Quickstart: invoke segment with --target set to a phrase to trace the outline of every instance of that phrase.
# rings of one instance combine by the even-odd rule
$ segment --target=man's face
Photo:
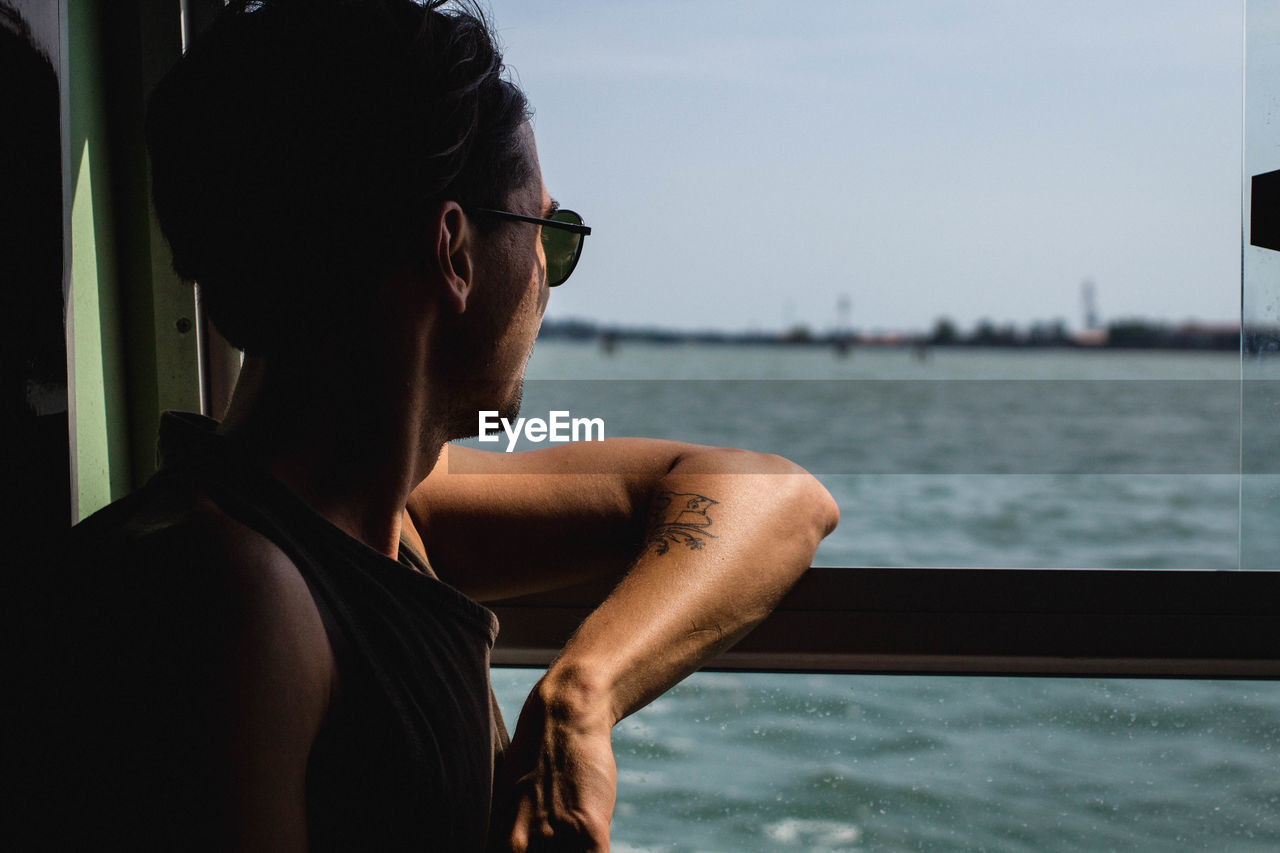
[[[523,375],[547,303],[546,266],[538,224],[502,220],[484,235],[477,235],[473,260],[475,267],[473,290],[463,317],[472,345],[469,365],[460,365],[465,374],[477,380],[473,393],[480,409],[497,409],[503,417],[514,419],[520,407]],[[548,217],[553,203],[543,184],[532,130],[526,123],[521,132],[533,179],[509,195],[506,210],[537,217]],[[456,413],[465,419],[471,435],[477,424],[476,409]]]

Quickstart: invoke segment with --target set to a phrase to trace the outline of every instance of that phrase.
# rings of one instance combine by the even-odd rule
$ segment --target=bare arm
[[[435,571],[476,600],[486,601],[557,588],[600,577],[621,577],[634,559],[643,538],[649,503],[659,481],[691,445],[648,439],[612,439],[605,442],[576,444],[517,454],[494,453],[446,445],[432,473],[411,495],[407,507],[413,525],[421,535]]]
[[[521,715],[508,764],[509,803],[499,823],[501,849],[538,849],[538,844],[579,844],[564,849],[606,850],[616,780],[608,734],[616,722],[638,709],[738,639],[764,618],[808,567],[820,540],[834,528],[838,515],[833,499],[815,479],[786,460],[766,455],[661,442],[630,442],[596,444],[580,465],[590,473],[573,475],[575,446],[559,447],[561,475],[514,474],[493,484],[516,490],[518,497],[504,498],[500,489],[489,495],[504,520],[509,505],[528,508],[558,535],[596,519],[624,544],[615,548],[591,535],[569,549],[569,562],[582,557],[579,567],[556,564],[566,557],[553,546],[563,537],[551,536],[533,564],[536,570],[548,563],[552,582],[627,569],[615,591],[586,619],[532,693]],[[527,536],[508,537],[506,525],[495,525],[484,548],[487,560],[508,558],[519,566],[533,543]],[[547,457],[522,462],[493,460],[495,466],[526,464],[545,472],[553,460]],[[600,454],[617,453],[611,477]],[[438,549],[440,530],[428,535],[427,548]]]
[[[545,693],[561,702],[606,703],[610,725],[632,713],[737,640],[767,616],[808,567],[819,543],[834,527],[838,516],[833,500],[816,480],[784,460],[753,455],[725,456],[711,451],[684,457],[659,481],[649,508],[644,548],[614,592],[580,627],[547,673]]]
[[[480,601],[490,601],[606,577],[620,578],[634,563],[640,552],[655,495],[677,488],[663,480],[676,471],[735,474],[741,486],[749,476],[766,485],[779,483],[778,473],[797,473],[807,484],[809,491],[792,522],[803,524],[806,519],[826,519],[833,528],[838,512],[823,487],[797,467],[775,456],[654,439],[624,438],[570,445],[517,454],[493,453],[446,445],[432,474],[411,494],[407,507],[411,526],[407,533],[419,532],[436,571],[459,589]],[[779,529],[791,529],[780,518]]]

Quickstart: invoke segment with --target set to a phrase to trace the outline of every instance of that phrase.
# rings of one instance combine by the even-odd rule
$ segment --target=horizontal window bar
[[[812,569],[766,621],[707,668],[733,670],[866,673],[1225,678],[1280,678],[1280,571],[1159,571],[1039,569],[816,568]],[[493,657],[494,665],[545,666],[609,588],[598,584],[492,603],[503,625]]]

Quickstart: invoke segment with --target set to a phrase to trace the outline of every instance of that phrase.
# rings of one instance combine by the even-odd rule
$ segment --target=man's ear
[[[474,231],[464,211],[455,201],[447,201],[442,203],[433,222],[433,251],[428,261],[438,275],[441,286],[440,295],[444,303],[458,313],[464,313],[472,286],[474,271],[471,254],[474,249]]]

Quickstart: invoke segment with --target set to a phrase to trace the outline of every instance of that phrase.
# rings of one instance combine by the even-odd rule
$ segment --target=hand
[[[490,834],[490,850],[517,853],[536,853],[540,851],[606,853],[609,848],[609,826],[616,797],[616,767],[610,739],[612,720],[602,713],[584,713],[549,695],[549,688],[541,681],[524,704],[495,792],[494,822]]]

